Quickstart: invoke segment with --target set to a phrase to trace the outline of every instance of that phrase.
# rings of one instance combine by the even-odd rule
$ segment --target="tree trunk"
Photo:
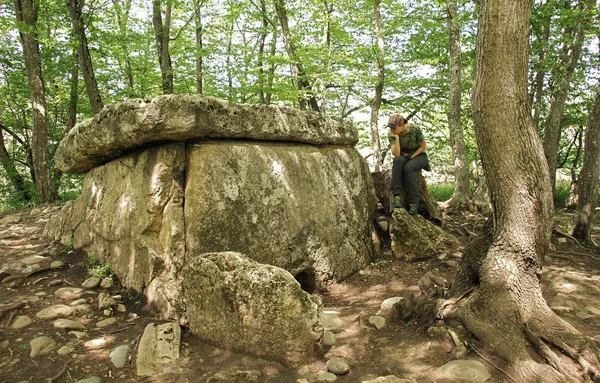
[[[580,12],[581,16],[574,20],[576,26],[569,32],[572,37],[571,43],[565,43],[561,51],[558,67],[553,76],[556,83],[554,87],[555,91],[552,93],[550,109],[544,128],[544,137],[543,146],[549,169],[552,191],[554,191],[556,182],[557,159],[557,155],[560,143],[560,137],[562,129],[561,125],[565,104],[570,88],[571,77],[578,64],[586,32],[589,29],[591,18],[589,14],[596,0],[585,0],[580,3]]]
[[[550,28],[552,12],[547,12],[542,22],[542,36],[538,38],[540,46],[539,56],[535,67],[537,71],[532,86],[530,98],[530,104],[532,105],[534,126],[538,129],[542,106],[542,102],[544,86],[544,79],[546,75],[546,68],[545,57],[548,50],[548,43],[550,32]],[[550,6],[549,1],[547,0],[543,7],[546,8]]]
[[[469,178],[469,166],[466,154],[466,148],[461,121],[461,108],[462,88],[461,78],[462,64],[460,40],[460,29],[458,24],[457,9],[457,0],[448,0],[448,16],[447,20],[449,40],[450,64],[450,104],[448,112],[448,118],[451,144],[454,161],[455,185],[453,197],[443,205],[453,209],[461,210],[469,207],[469,197],[470,193]]]
[[[16,167],[5,146],[3,134],[4,126],[0,123],[0,164],[4,169],[10,182],[12,184],[15,191],[22,199],[26,201],[31,201],[32,197],[29,192],[25,186],[25,182],[23,178],[19,173]]]
[[[312,93],[311,86],[307,78],[302,65],[299,61],[296,54],[294,45],[292,40],[292,36],[289,28],[286,9],[284,0],[275,0],[274,4],[280,23],[285,41],[285,45],[291,64],[292,69],[300,95],[299,96],[299,101],[300,109],[305,110],[308,105],[312,111],[316,112],[320,111],[317,100]]]
[[[162,7],[161,0],[153,0],[153,22],[160,68],[161,72],[163,94],[173,94],[174,90],[172,64],[169,49],[171,18],[172,2],[171,0],[167,0],[166,3],[165,19],[163,24],[162,15]]]
[[[267,92],[265,96],[265,104],[270,106],[273,92],[273,88],[275,75],[275,70],[276,68],[274,59],[272,60],[269,67],[267,82]],[[276,31],[273,31],[273,35],[270,48],[270,53],[271,57],[274,57],[276,53],[277,41],[277,35]]]
[[[264,93],[265,84],[264,54],[266,42],[268,26],[269,26],[269,21],[267,17],[267,13],[265,0],[261,0],[260,3],[262,19],[262,27],[260,32],[258,52],[257,65],[259,73],[258,77],[259,99],[261,104],[265,104],[265,91]]]
[[[598,185],[600,174],[600,91],[597,91],[593,107],[589,114],[587,127],[585,131],[585,142],[583,167],[578,182],[578,203],[577,212],[575,218],[575,226],[572,232],[572,236],[586,243],[591,243],[590,231],[593,221],[598,195]]]
[[[71,80],[70,93],[68,114],[68,118],[66,128],[65,135],[74,127],[77,121],[77,115],[78,93],[78,77],[79,73],[78,62],[78,57],[77,50],[74,49],[72,55]]]
[[[125,76],[127,80],[128,92],[129,97],[134,97],[135,95],[133,71],[131,64],[131,60],[127,41],[127,26],[129,18],[129,14],[131,9],[131,0],[125,0],[123,8],[121,7],[120,0],[113,0],[113,5],[117,19],[117,21],[119,28],[119,37],[122,41],[121,48],[123,49],[124,59],[122,64],[124,67]]]
[[[493,216],[489,221],[483,234],[470,244],[461,260],[450,295],[454,299],[441,305],[439,315],[454,325],[460,324],[482,342],[508,361],[516,375],[511,380],[521,382],[583,382],[583,376],[594,372],[598,365],[597,358],[590,353],[591,346],[577,330],[549,309],[542,295],[539,280],[542,260],[549,247],[553,220],[552,197],[548,170],[541,144],[531,119],[527,91],[528,48],[530,0],[482,0],[479,17],[472,102],[476,136],[491,197]],[[560,359],[560,350],[582,365],[588,364],[593,368],[584,372],[578,371],[570,360]],[[542,358],[531,357],[532,346]],[[515,146],[515,136],[519,144]]]
[[[385,77],[385,62],[384,39],[381,19],[380,4],[380,0],[374,0],[374,14],[375,28],[377,39],[378,50],[377,59],[377,65],[378,73],[371,113],[370,120],[374,167],[375,172],[379,172],[382,166],[380,140],[379,133],[379,127],[378,122]]]
[[[67,5],[72,22],[72,26],[77,43],[81,69],[91,107],[94,114],[96,114],[100,112],[103,106],[102,100],[99,91],[93,68],[91,56],[89,51],[87,39],[85,31],[85,26],[82,17],[82,3],[78,0],[68,0]]]
[[[196,26],[195,31],[197,55],[196,60],[196,93],[202,95],[203,93],[203,33],[202,14],[201,9],[204,3],[205,2],[197,1],[195,10],[196,20]]]
[[[35,175],[35,183],[38,196],[41,202],[49,202],[58,200],[58,193],[50,174],[50,166],[48,146],[48,125],[46,113],[46,106],[45,93],[39,55],[39,46],[36,31],[38,13],[36,4],[31,0],[15,0],[17,22],[23,26],[20,33],[28,79],[28,85],[32,104],[33,130],[31,147],[32,151],[33,168]]]

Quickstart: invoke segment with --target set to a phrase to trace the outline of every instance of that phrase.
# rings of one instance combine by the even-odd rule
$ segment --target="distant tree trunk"
[[[173,94],[174,90],[173,79],[173,73],[171,59],[169,51],[170,33],[171,22],[172,0],[166,0],[166,6],[164,24],[162,17],[162,7],[161,0],[152,0],[153,10],[153,22],[160,68],[161,72],[163,94]]]
[[[597,203],[598,193],[598,185],[600,174],[600,91],[597,91],[593,107],[589,114],[587,127],[585,131],[585,143],[583,167],[578,182],[578,203],[577,212],[575,216],[575,226],[572,232],[573,237],[587,243],[591,243],[591,239],[590,232]]]
[[[581,15],[578,19],[573,21],[574,25],[566,34],[572,36],[571,42],[567,42],[563,47],[559,58],[558,69],[554,74],[553,77],[557,84],[555,84],[551,99],[550,111],[546,120],[544,131],[544,151],[547,161],[550,173],[552,191],[554,191],[556,182],[557,156],[562,128],[561,124],[563,116],[565,104],[569,93],[572,74],[578,64],[586,32],[589,28],[591,22],[590,11],[595,3],[595,0],[585,0],[580,3],[580,8]]]
[[[267,92],[265,96],[265,104],[270,106],[273,92],[275,73],[276,66],[274,61],[272,60],[269,67],[267,81]],[[273,31],[273,35],[270,48],[270,57],[274,57],[276,53],[277,43],[277,35],[276,31]]]
[[[551,12],[547,12],[543,20],[542,25],[543,30],[540,40],[541,50],[537,62],[535,66],[537,70],[533,83],[530,101],[532,105],[534,126],[538,129],[539,127],[539,123],[542,107],[542,103],[544,84],[544,79],[546,75],[546,70],[545,57],[548,50],[548,43],[550,31],[551,18],[552,14]],[[543,7],[549,7],[549,2],[547,0]]]
[[[455,186],[453,195],[451,199],[444,204],[448,207],[455,209],[461,209],[468,208],[470,191],[469,180],[469,165],[467,160],[465,143],[461,120],[461,112],[462,86],[461,79],[462,63],[460,41],[460,29],[458,24],[457,11],[457,4],[456,0],[448,0],[448,15],[447,20],[449,40],[450,64],[450,103],[448,113],[448,118],[451,144],[454,161]]]
[[[8,178],[12,185],[16,193],[20,195],[23,200],[28,201],[32,199],[32,197],[29,192],[25,187],[25,182],[23,178],[20,174],[15,166],[13,161],[8,152],[5,146],[3,134],[4,126],[0,123],[0,163],[4,169],[6,173]]]
[[[379,172],[382,166],[381,151],[378,122],[384,84],[385,78],[385,61],[384,39],[381,19],[380,4],[380,0],[374,0],[374,21],[378,47],[377,62],[378,75],[375,90],[375,95],[373,101],[370,118],[371,134],[373,151],[374,171]]]
[[[15,0],[15,5],[17,22],[23,25],[20,34],[27,73],[30,96],[32,104],[33,132],[31,146],[32,150],[33,168],[35,175],[35,183],[38,196],[41,202],[49,202],[58,200],[58,193],[50,174],[50,166],[48,146],[48,125],[46,113],[46,106],[45,93],[39,55],[39,46],[36,32],[38,12],[37,4],[30,0]]]
[[[320,57],[323,61],[321,69],[322,73],[330,73],[330,61],[332,45],[332,24],[331,20],[334,9],[334,5],[327,0],[323,0],[323,4],[325,9],[325,19],[322,38],[322,44],[325,49],[325,53]],[[322,77],[318,79],[319,89],[318,105],[320,113],[327,114],[327,77]]]
[[[265,94],[264,90],[265,86],[265,77],[264,58],[264,54],[269,23],[267,15],[266,5],[265,0],[261,0],[260,3],[262,19],[262,26],[260,34],[258,52],[257,64],[259,72],[258,79],[259,95],[259,99],[261,104],[265,104]]]
[[[299,98],[299,108],[305,110],[309,106],[312,111],[319,112],[320,110],[316,99],[312,92],[310,83],[302,66],[297,57],[288,23],[287,12],[284,0],[274,0],[275,7],[280,23],[285,41],[285,46],[291,63],[292,69],[300,95]]]
[[[541,143],[532,122],[527,93],[530,4],[530,0],[481,0],[476,46],[474,83],[472,100],[475,131],[493,207],[493,217],[488,222],[483,234],[469,245],[459,264],[455,280],[449,293],[451,298],[439,306],[439,315],[449,323],[460,325],[510,363],[511,382],[584,382],[584,377],[597,371],[598,363],[594,348],[585,337],[548,307],[541,293],[540,282],[541,263],[549,247],[553,223],[553,211],[550,181]],[[591,370],[576,370],[576,362],[591,365]],[[572,358],[561,358],[563,352]],[[531,356],[536,350],[540,357]],[[517,136],[519,144],[514,145]]]
[[[89,51],[87,39],[85,31],[85,26],[82,17],[82,3],[78,0],[68,0],[67,5],[72,22],[72,25],[77,43],[81,69],[92,110],[96,114],[100,112],[103,106],[94,72],[91,56]]]
[[[234,21],[232,20],[230,25],[228,29],[227,41],[226,64],[226,68],[228,84],[227,92],[229,101],[233,101],[233,97],[232,93],[233,89],[233,78],[231,62],[232,50],[232,44],[234,25]]]
[[[124,66],[124,70],[127,81],[128,90],[128,94],[131,98],[135,95],[133,71],[131,64],[131,60],[127,40],[127,27],[132,0],[125,0],[123,7],[121,5],[119,0],[112,0],[119,28],[119,38],[123,41],[121,45],[124,55],[124,59],[122,65]]]
[[[203,55],[204,57],[203,48],[203,35],[202,12],[202,7],[205,3],[202,1],[197,1],[195,10],[196,20],[196,26],[195,31],[197,56],[196,59],[196,93],[202,95],[203,93]]]
[[[79,73],[78,58],[77,50],[74,49],[72,55],[71,78],[70,95],[69,102],[68,117],[65,134],[67,134],[75,125],[77,121],[77,115],[78,93],[78,77]]]

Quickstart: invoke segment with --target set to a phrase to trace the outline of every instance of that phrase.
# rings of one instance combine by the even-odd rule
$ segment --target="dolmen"
[[[86,173],[80,196],[47,223],[46,234],[95,256],[111,265],[124,286],[144,293],[148,301],[166,319],[173,319],[190,326],[191,332],[222,347],[235,349],[296,366],[310,359],[319,345],[323,332],[321,299],[311,293],[356,272],[369,263],[375,253],[373,219],[377,201],[368,166],[354,146],[359,140],[354,125],[344,120],[285,107],[239,104],[202,96],[166,95],[149,100],[130,100],[106,107],[94,117],[75,126],[59,145],[55,155],[56,166],[64,172]]]

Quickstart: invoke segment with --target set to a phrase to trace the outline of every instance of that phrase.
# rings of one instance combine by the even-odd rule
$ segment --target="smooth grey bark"
[[[169,50],[170,34],[171,20],[172,4],[172,0],[166,0],[166,6],[164,23],[162,17],[162,5],[161,0],[152,0],[153,10],[153,23],[154,29],[162,81],[162,86],[163,94],[173,94],[174,90],[172,64]]]
[[[452,208],[461,209],[469,205],[470,186],[469,185],[469,164],[467,160],[465,140],[461,121],[462,75],[461,77],[462,65],[462,60],[460,38],[460,30],[458,18],[457,17],[457,0],[448,0],[447,9],[448,14],[447,21],[449,41],[450,63],[450,103],[448,111],[448,119],[451,144],[454,162],[455,186],[452,198],[446,202],[447,206]]]
[[[99,91],[98,84],[96,80],[86,35],[84,22],[82,16],[82,7],[83,1],[75,0],[67,0],[67,6],[71,20],[75,38],[77,42],[81,71],[92,110],[94,114],[99,113],[104,105]]]
[[[550,180],[542,146],[532,122],[527,93],[530,7],[530,0],[481,0],[476,47],[474,85],[472,99],[476,138],[491,197],[493,216],[488,222],[483,234],[469,245],[460,263],[450,295],[453,299],[441,305],[440,315],[451,323],[460,324],[484,344],[490,345],[497,354],[508,361],[516,375],[511,380],[521,382],[539,382],[542,376],[544,382],[581,382],[588,376],[588,372],[576,369],[575,363],[589,364],[597,368],[597,358],[590,354],[572,355],[568,350],[585,350],[592,347],[579,332],[550,309],[542,296],[539,279],[541,262],[549,247],[553,222],[553,210]],[[573,359],[561,359],[561,350]],[[538,352],[541,359],[531,355],[532,349]],[[519,137],[519,144],[515,145],[514,137]]]
[[[578,202],[577,211],[575,217],[575,226],[572,232],[573,237],[587,243],[592,243],[590,232],[597,203],[598,189],[598,185],[600,174],[600,91],[597,91],[593,107],[589,114],[587,126],[585,131],[584,150],[584,159],[582,168],[578,183]]]
[[[586,32],[589,28],[591,22],[590,11],[595,3],[595,0],[584,0],[579,4],[580,10],[578,19],[573,21],[574,25],[569,27],[565,34],[572,37],[569,41],[564,44],[561,50],[558,64],[553,74],[554,86],[554,91],[552,92],[550,110],[545,122],[543,146],[549,169],[552,189],[554,192],[556,181],[557,158],[562,130],[561,124],[564,112],[565,105],[570,89],[572,75],[578,65],[585,37]]]
[[[32,110],[33,131],[31,144],[34,179],[39,200],[44,203],[59,200],[58,191],[52,180],[50,172],[50,162],[48,146],[48,127],[45,92],[39,55],[39,44],[36,31],[39,4],[31,0],[15,0],[16,19],[20,26],[19,30],[26,67]]]
[[[377,81],[375,89],[375,93],[371,110],[370,122],[373,153],[374,168],[375,172],[379,172],[382,166],[378,119],[379,119],[379,115],[385,78],[385,53],[383,29],[382,27],[380,5],[380,0],[374,0],[374,22],[377,39],[377,68],[378,72]]]

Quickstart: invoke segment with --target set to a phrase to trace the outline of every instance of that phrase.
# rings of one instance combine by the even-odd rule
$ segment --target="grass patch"
[[[98,277],[103,278],[114,275],[114,271],[110,265],[99,259],[95,256],[91,254],[87,254],[84,260],[84,265],[90,274]]]
[[[451,198],[454,192],[454,183],[438,183],[434,184],[428,185],[427,189],[432,196],[436,201],[441,202],[446,201]]]

